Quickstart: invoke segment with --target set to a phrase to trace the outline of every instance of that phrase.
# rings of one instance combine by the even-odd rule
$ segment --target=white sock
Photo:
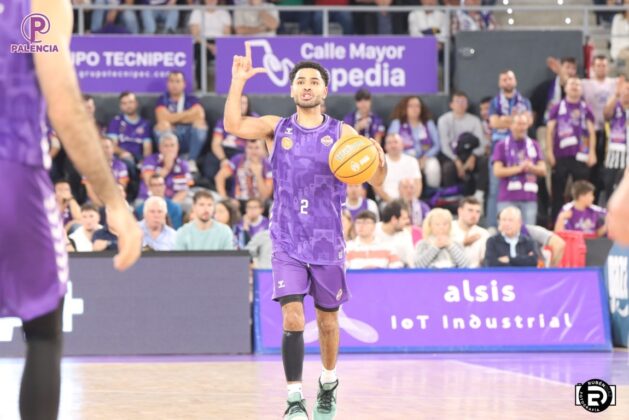
[[[328,370],[324,368],[322,368],[322,373],[320,379],[321,383],[324,384],[329,383],[333,383],[337,380],[337,376],[336,369]]]
[[[298,392],[303,400],[302,383],[290,383],[292,384],[287,384],[288,395],[290,396],[292,394]]]

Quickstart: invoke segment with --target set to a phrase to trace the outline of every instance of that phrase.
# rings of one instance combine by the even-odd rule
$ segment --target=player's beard
[[[295,104],[299,107],[303,109],[309,109],[314,108],[321,105],[324,101],[319,97],[313,96],[311,100],[307,101],[302,101],[299,97],[295,97],[294,100]]]

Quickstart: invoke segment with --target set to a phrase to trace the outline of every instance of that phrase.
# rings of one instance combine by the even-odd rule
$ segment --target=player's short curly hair
[[[292,85],[298,71],[305,68],[311,68],[317,70],[320,74],[323,80],[326,87],[328,86],[329,80],[329,74],[327,70],[320,64],[316,62],[310,61],[302,61],[297,63],[291,71],[289,75],[290,81]]]

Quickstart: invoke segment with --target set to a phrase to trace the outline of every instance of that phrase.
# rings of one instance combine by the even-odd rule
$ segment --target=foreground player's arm
[[[273,138],[275,128],[280,119],[279,117],[270,115],[257,118],[248,116],[242,116],[241,109],[241,98],[246,81],[255,75],[267,71],[263,68],[253,68],[251,58],[251,49],[249,43],[245,41],[245,46],[246,52],[245,56],[234,56],[232,68],[232,79],[230,88],[225,105],[224,118],[224,127],[226,131],[238,137],[251,140],[264,139],[270,142]]]
[[[48,115],[67,152],[79,171],[86,176],[96,193],[107,206],[108,220],[112,229],[119,234],[119,253],[114,260],[115,268],[122,270],[128,268],[139,258],[141,250],[142,233],[125,203],[115,183],[101,145],[96,127],[87,112],[81,96],[76,75],[70,56],[69,44],[72,27],[72,14],[70,3],[65,0],[32,0],[32,13],[42,13],[49,18],[52,24],[46,36],[49,43],[57,45],[59,51],[55,53],[37,53],[33,56],[40,87],[48,105]]]

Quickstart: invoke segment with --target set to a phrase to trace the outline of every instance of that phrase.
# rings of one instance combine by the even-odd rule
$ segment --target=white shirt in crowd
[[[205,9],[203,12],[205,16],[205,31],[204,36],[208,39],[212,39],[223,36],[225,27],[231,27],[232,21],[231,16],[227,11],[220,9],[215,9],[211,12]],[[202,15],[200,10],[194,10],[190,17],[188,25],[197,25],[202,28]]]
[[[91,240],[86,236],[85,230],[82,225],[73,232],[68,237],[74,241],[75,248],[77,252],[93,252],[93,244]],[[103,228],[103,226],[99,224],[94,231],[95,232]]]
[[[385,193],[393,199],[397,199],[400,197],[399,190],[399,184],[401,180],[409,178],[414,179],[421,179],[422,177],[418,160],[411,156],[403,153],[398,161],[391,160],[388,154],[385,157],[387,164],[387,174],[382,187]]]
[[[404,265],[395,251],[391,244],[383,243],[377,241],[367,244],[358,237],[347,243],[346,254],[346,263],[348,269],[393,268],[402,268]]]
[[[377,243],[390,245],[395,251],[405,265],[409,267],[414,267],[414,247],[411,233],[406,229],[391,235],[385,233],[382,229],[382,222],[376,223],[376,229],[375,234]]]

